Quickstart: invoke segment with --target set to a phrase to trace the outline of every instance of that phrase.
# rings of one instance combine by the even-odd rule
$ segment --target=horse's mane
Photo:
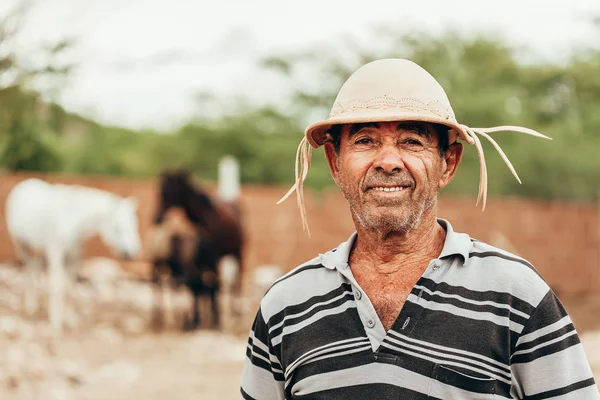
[[[172,171],[166,171],[162,173],[160,182],[161,192],[162,211],[163,213],[172,206],[179,206],[183,208],[189,219],[197,224],[206,225],[215,215],[219,218],[225,217],[224,212],[231,214],[229,210],[225,210],[222,204],[206,190],[201,186],[192,181],[187,171],[177,170]]]

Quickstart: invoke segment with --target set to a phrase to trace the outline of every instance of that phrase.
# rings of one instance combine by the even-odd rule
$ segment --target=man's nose
[[[377,157],[375,161],[375,166],[377,170],[384,172],[388,174],[392,174],[400,172],[404,167],[401,151],[396,146],[390,145],[386,145],[381,147],[380,151],[378,152]]]

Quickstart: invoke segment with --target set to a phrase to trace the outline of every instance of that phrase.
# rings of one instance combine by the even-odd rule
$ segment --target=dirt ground
[[[0,391],[2,400],[70,400],[151,399],[238,399],[240,379],[249,331],[253,315],[249,308],[257,306],[253,299],[246,299],[247,312],[240,317],[232,317],[226,295],[221,302],[223,320],[221,330],[204,329],[190,333],[180,330],[191,299],[186,291],[171,292],[170,312],[165,319],[165,324],[159,332],[151,325],[152,293],[149,283],[129,280],[120,275],[77,282],[68,300],[73,307],[64,334],[58,339],[52,336],[47,323],[45,281],[39,281],[42,294],[39,312],[30,317],[20,309],[21,289],[24,275],[12,266],[0,267]],[[106,270],[107,263],[98,266]]]
[[[45,309],[46,295],[42,293],[41,308],[37,314],[30,317],[20,310],[20,290],[24,277],[15,267],[0,267],[0,391],[2,400],[42,400],[193,399],[237,399],[248,333],[259,296],[246,297],[246,314],[236,319],[230,313],[226,296],[221,302],[224,318],[221,330],[203,329],[189,334],[179,329],[190,299],[185,292],[172,292],[170,307],[172,314],[168,314],[162,331],[154,331],[151,325],[152,291],[147,283],[126,279],[121,272],[101,277],[89,274],[76,284],[69,300],[73,310],[63,336],[59,339],[53,338],[48,327]],[[600,328],[597,316],[600,309],[600,295],[593,298],[572,298],[563,301],[575,320],[596,378],[600,380]],[[104,259],[104,263],[94,262],[94,268],[107,272],[110,261]],[[44,280],[40,284],[43,293]]]

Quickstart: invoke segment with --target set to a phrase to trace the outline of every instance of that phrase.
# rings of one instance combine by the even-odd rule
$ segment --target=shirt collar
[[[454,231],[451,224],[446,219],[438,218],[437,221],[446,231],[446,237],[444,245],[439,257],[440,259],[454,255],[459,255],[463,257],[463,261],[468,260],[470,252],[472,248],[472,243],[468,234],[460,233]],[[357,232],[353,232],[350,236],[348,240],[342,243],[336,248],[318,256],[322,265],[329,269],[342,268],[348,264],[350,252],[357,237]]]

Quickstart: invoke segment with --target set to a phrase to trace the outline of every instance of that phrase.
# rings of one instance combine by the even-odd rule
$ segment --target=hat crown
[[[445,91],[435,78],[419,65],[409,60],[403,59],[380,59],[363,65],[348,78],[341,88],[332,107],[329,118],[333,118],[352,111],[358,111],[362,109],[383,109],[399,107],[407,107],[422,111],[430,111],[446,119],[456,119]]]

